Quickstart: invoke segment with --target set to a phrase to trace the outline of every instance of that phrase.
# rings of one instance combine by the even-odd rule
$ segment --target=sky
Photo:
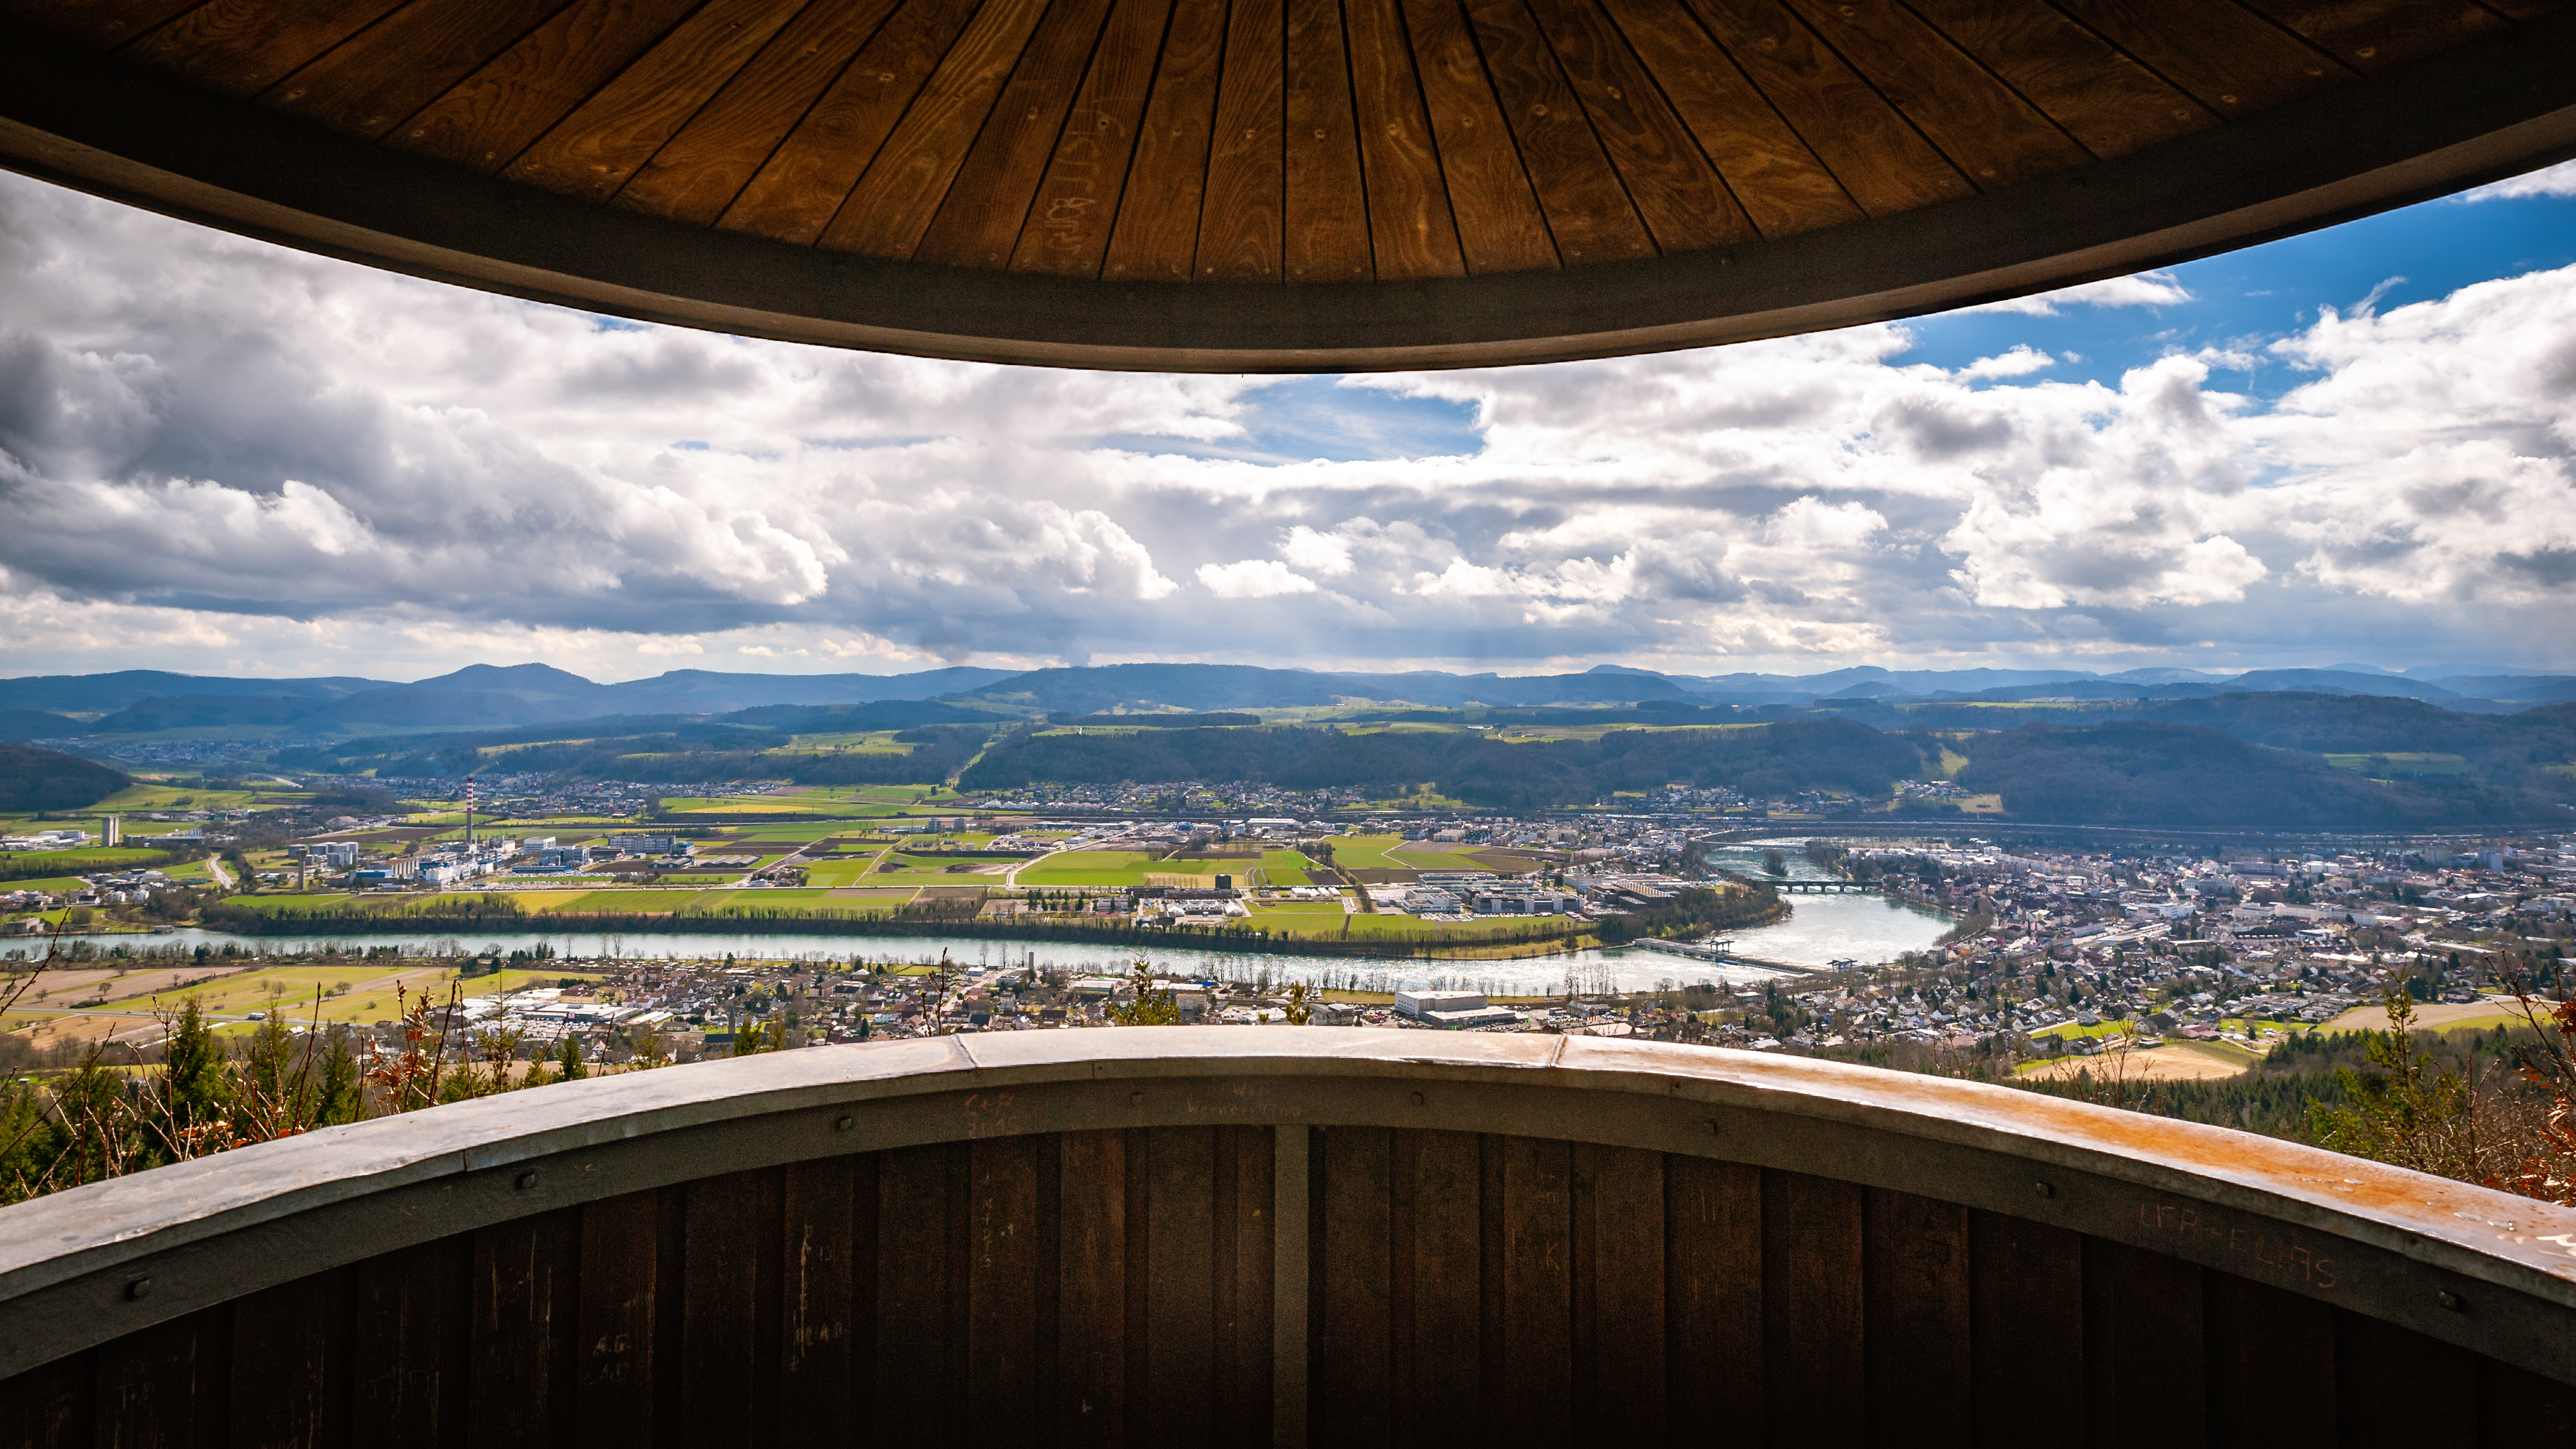
[[[904,359],[648,326],[418,281],[245,240],[0,173],[0,676],[156,667],[208,674],[426,677],[469,663],[548,662],[606,682],[685,668],[809,673],[1183,660],[1323,668],[1552,672],[1613,663],[1695,675],[1891,667],[2576,669],[2576,163],[2474,192],[2221,257],[1969,311],[1754,344],[1550,366],[1319,378],[1092,373]]]

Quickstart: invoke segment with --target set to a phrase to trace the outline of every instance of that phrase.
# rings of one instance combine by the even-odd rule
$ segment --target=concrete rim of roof
[[[894,263],[682,225],[495,180],[391,151],[200,89],[17,21],[0,21],[0,166],[144,208],[304,250],[468,287],[633,319],[822,345],[972,361],[1166,372],[1343,372],[1489,366],[1656,352],[1836,328],[2014,297],[2201,257],[2403,206],[2576,156],[2576,9],[2410,66],[2109,161],[1893,216],[1769,241],[1555,271],[1495,273],[1449,280],[1304,284],[1108,282]]]

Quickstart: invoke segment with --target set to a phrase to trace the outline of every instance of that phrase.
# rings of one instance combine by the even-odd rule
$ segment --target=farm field
[[[1258,862],[1257,871],[1260,883],[1275,886],[1300,886],[1314,883],[1307,873],[1313,863],[1301,852],[1290,850],[1264,851]]]
[[[1335,865],[1345,869],[1424,870],[1481,870],[1494,868],[1471,853],[1435,843],[1405,840],[1398,835],[1342,836],[1333,841]]]
[[[55,894],[83,890],[88,888],[85,882],[75,876],[61,876],[0,882],[0,888],[9,891],[29,890]]]
[[[1095,887],[1139,886],[1152,884],[1154,875],[1210,877],[1222,870],[1230,873],[1241,868],[1241,862],[1213,860],[1153,860],[1140,851],[1072,851],[1056,854],[1020,872],[1017,882],[1024,887],[1041,888],[1064,886]]]
[[[544,896],[532,908],[552,912],[577,912],[659,913],[679,910],[702,894],[696,890],[636,888],[632,889],[594,890]]]
[[[239,1017],[254,1012],[278,1011],[292,1021],[312,1021],[316,989],[326,993],[318,1012],[325,1023],[389,1021],[400,1008],[399,985],[416,1000],[425,993],[439,998],[459,982],[466,996],[482,996],[534,986],[553,986],[566,979],[595,980],[596,975],[572,970],[509,970],[466,978],[454,967],[419,965],[386,969],[382,964],[349,961],[322,965],[267,966],[237,971],[191,987],[146,979],[174,974],[137,972],[110,987],[130,985],[144,989],[108,999],[95,1008],[104,1031],[125,1031],[136,1016],[174,1008],[193,997],[209,1015]]]
[[[2115,1074],[2130,1082],[2217,1080],[2240,1076],[2253,1059],[2249,1053],[2241,1063],[2192,1047],[2169,1043],[2163,1047],[2131,1052],[2124,1063],[2115,1062],[2109,1054],[2096,1057],[2067,1057],[2026,1068],[2017,1075],[2044,1080],[2069,1080],[2084,1072],[2099,1081]]]
[[[809,884],[818,887],[844,887],[858,884],[876,865],[881,853],[835,861],[828,864],[814,864],[806,867]]]
[[[9,852],[6,858],[12,865],[27,864],[58,868],[66,874],[85,873],[96,870],[118,870],[150,863],[163,852],[156,848],[119,847],[51,851]]]
[[[1336,903],[1301,903],[1286,906],[1252,905],[1248,922],[1256,928],[1275,932],[1288,931],[1301,936],[1336,935],[1342,934],[1346,923],[1358,918],[1346,912]]]

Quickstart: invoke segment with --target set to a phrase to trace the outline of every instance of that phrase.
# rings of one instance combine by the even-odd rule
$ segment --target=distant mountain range
[[[1329,672],[1212,664],[1154,663],[1011,671],[958,666],[897,675],[790,675],[681,670],[619,684],[602,684],[547,665],[471,666],[431,679],[402,683],[348,677],[247,679],[142,671],[0,680],[0,740],[242,726],[334,733],[421,725],[481,729],[625,716],[713,716],[760,708],[935,699],[969,709],[1070,716],[1149,711],[1207,711],[1326,706],[1358,699],[1433,708],[1587,706],[1868,706],[1911,701],[1937,703],[2098,702],[2213,699],[2256,691],[2425,699],[2452,711],[2499,712],[2576,699],[2576,675],[2418,671],[2402,675],[2361,665],[2223,675],[2170,667],[2107,674],[2058,670],[1896,670],[1864,665],[1812,675],[1670,675],[1616,665],[1555,675]]]

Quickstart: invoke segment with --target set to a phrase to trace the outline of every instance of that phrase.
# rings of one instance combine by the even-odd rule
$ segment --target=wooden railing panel
[[[1217,1153],[1217,1254],[1215,1266],[1218,1286],[1215,1409],[1217,1443],[1269,1444],[1274,1396],[1276,1285],[1276,1131],[1267,1127],[1226,1126],[1214,1129]]]
[[[2348,1313],[2334,1313],[2335,1411],[2341,1442],[2349,1449],[2467,1449],[2495,1438],[2482,1436],[2478,1403],[2478,1364],[2475,1355],[2400,1327]]]
[[[1976,1443],[1993,1444],[2020,1437],[2033,1425],[2079,1424],[2084,1410],[2083,1237],[2063,1228],[1987,1211],[1969,1211],[1970,1301],[1968,1424]]]
[[[2477,1408],[2483,1444],[2513,1446],[2576,1444],[2576,1387],[2546,1379],[2521,1368],[2487,1359],[2480,1359]]]
[[[964,1256],[967,1143],[898,1149],[881,1155],[879,1164],[878,1235],[875,1250],[878,1314],[873,1390],[863,1416],[871,1441],[886,1444],[928,1443],[954,1424],[965,1386],[957,1358],[963,1352],[962,1303],[952,1304],[952,1296],[951,1251]]]
[[[474,1226],[334,1267],[330,1234],[299,1228],[311,1272],[198,1308],[197,1261],[164,1254],[117,1273],[125,1298],[172,1315],[0,1380],[0,1446],[69,1444],[852,1443],[1099,1444],[1980,1444],[2062,1433],[2088,1444],[2575,1443],[2576,1387],[2547,1377],[2552,1359],[2506,1369],[2516,1335],[2557,1332],[2546,1294],[2418,1270],[2360,1233],[2376,1222],[2194,1191],[2179,1175],[2126,1197],[2111,1176],[1907,1151],[1893,1132],[1871,1144],[1849,1117],[1773,1137],[1786,1115],[1516,1083],[1482,1103],[1437,1077],[1362,1084],[1321,1111],[1282,1108],[1281,1077],[1213,1087],[1191,1078],[1104,1093],[1108,1126],[1055,1132],[1078,1113],[1029,1091],[1010,1117],[968,1116],[954,1140],[923,1140],[938,1100],[886,1115],[918,1145],[870,1145],[865,1103],[667,1143],[678,1172],[651,1183],[612,1155],[500,1158],[428,1203],[485,1202]],[[2420,1204],[2465,1189],[2338,1161],[2338,1187],[2407,1191]],[[2462,1196],[2525,1234],[2558,1230],[2542,1206]],[[762,1160],[734,1145],[800,1134],[807,1155]],[[595,1182],[599,1196],[550,1196],[547,1184]],[[1480,1114],[1521,1133],[1460,1131]],[[2230,1234],[2279,1236],[2237,1253]],[[1698,1155],[1707,1141],[1752,1160]],[[1275,1391],[1300,1396],[1274,1421]]]
[[[1403,1129],[1392,1132],[1389,1272],[1391,1440],[1434,1449],[1463,1449],[1480,1441],[1480,1416],[1450,1407],[1476,1404],[1482,1388],[1483,1293],[1482,1139],[1474,1133]]]
[[[1760,1416],[1745,1411],[1713,1412],[1714,1406],[1760,1405],[1764,1391],[1762,1172],[1754,1167],[1671,1155],[1665,1159],[1665,1275],[1667,1396],[1670,1404],[1669,1441],[1676,1446],[1705,1446],[1709,1449],[1749,1449],[1763,1440]]]
[[[1327,1127],[1314,1132],[1312,1173],[1320,1196],[1323,1251],[1313,1257],[1311,1381],[1316,1385],[1309,1421],[1310,1445],[1383,1447],[1393,1441],[1395,1337],[1394,1310],[1394,1129],[1367,1127]]]
[[[625,1194],[585,1205],[581,1210],[573,1395],[577,1445],[613,1449],[650,1443],[656,1405],[657,1300],[659,1296],[662,1198],[681,1194],[649,1191]]]
[[[976,1142],[971,1146],[970,1267],[965,1401],[960,1407],[968,1440],[1000,1449],[1021,1449],[1036,1442],[1041,1409],[1035,1393],[1040,1316],[1039,1216],[1041,1144],[1034,1136]]]
[[[1059,1443],[1079,1449],[1122,1443],[1125,1423],[1127,1343],[1127,1142],[1132,1134],[1116,1131],[1064,1133],[1059,1150],[1059,1352],[1053,1420]]]
[[[1790,1172],[1765,1170],[1762,1175],[1762,1253],[1760,1266],[1764,1340],[1766,1442],[1778,1449],[1799,1449],[1818,1444],[1856,1445],[1865,1442],[1868,1418],[1865,1394],[1864,1190],[1860,1185]]]
[[[1666,1438],[1667,1406],[1666,1363],[1664,1156],[1639,1149],[1581,1143],[1572,1144],[1574,1293],[1573,1376],[1578,1418],[1573,1438],[1616,1443],[1658,1444]]]
[[[2333,1442],[2338,1408],[2327,1387],[2336,1383],[2334,1312],[2327,1305],[2233,1275],[2208,1271],[2204,1276],[2207,1310],[2207,1411],[2213,1443],[2273,1446],[2305,1440]]]
[[[1865,1391],[1871,1410],[1867,1432],[1872,1446],[1964,1446],[1972,1442],[1967,1415],[1904,1413],[1898,1406],[1955,1403],[1961,1386],[1972,1383],[1971,1274],[1968,1210],[1959,1205],[1895,1190],[1869,1189],[1864,1193],[1864,1325]]]
[[[2088,1238],[2084,1248],[2086,1422],[2101,1425],[2097,1436],[2109,1445],[2167,1449],[2177,1442],[2197,1445],[2206,1439],[2204,1309],[2200,1268],[2180,1260],[2126,1245]],[[2163,1406],[2155,1416],[2139,1416],[2132,1409],[2146,1401]]]
[[[254,1445],[319,1445],[345,1442],[347,1350],[342,1330],[347,1321],[346,1274],[333,1271],[278,1285],[243,1298],[234,1305],[227,1405],[230,1443]]]
[[[355,1263],[345,1271],[349,1282],[351,1367],[350,1418],[393,1449],[432,1449],[463,1437],[468,1333],[466,1293],[472,1245],[470,1235],[459,1235]]]

